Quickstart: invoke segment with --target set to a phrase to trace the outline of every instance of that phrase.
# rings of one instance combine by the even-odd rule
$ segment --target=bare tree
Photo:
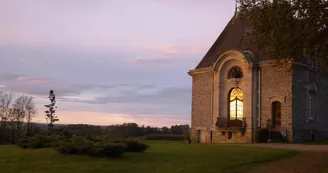
[[[27,102],[26,104],[25,111],[26,109],[25,113],[26,125],[26,131],[27,129],[26,134],[29,135],[30,135],[31,127],[31,122],[37,112],[34,100],[33,101],[33,97],[29,97]]]
[[[10,115],[9,116],[12,126],[12,139],[14,143],[18,137],[20,137],[22,131],[22,127],[25,117],[26,117],[27,109],[26,110],[29,100],[29,96],[21,95],[23,96],[19,96],[14,102],[12,106],[12,110]]]
[[[10,111],[11,101],[12,103],[13,98],[11,93],[0,92],[0,126],[0,142],[4,142],[3,141],[7,133],[7,126],[8,118]]]

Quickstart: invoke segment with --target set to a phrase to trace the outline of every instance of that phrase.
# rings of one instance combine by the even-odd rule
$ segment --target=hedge
[[[106,137],[87,138],[74,136],[70,138],[65,137],[51,136],[36,136],[34,137],[30,137],[22,138],[17,145],[22,148],[29,148],[33,149],[42,148],[55,148],[59,153],[66,154],[71,154],[88,155],[98,157],[120,157],[125,152],[142,152],[148,149],[150,147],[147,145],[142,143],[137,140],[113,140]]]
[[[30,148],[34,149],[43,148],[54,148],[58,146],[58,141],[61,140],[65,140],[60,137],[56,136],[35,136],[31,137],[24,137],[19,140],[17,144],[19,147],[24,148]]]

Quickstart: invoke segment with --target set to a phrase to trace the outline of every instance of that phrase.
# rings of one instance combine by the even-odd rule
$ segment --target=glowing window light
[[[234,119],[242,120],[243,118],[243,92],[238,88],[234,88],[230,93],[230,120],[236,120]]]

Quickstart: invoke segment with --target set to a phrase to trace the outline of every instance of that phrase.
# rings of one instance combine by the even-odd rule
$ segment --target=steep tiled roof
[[[246,25],[242,20],[234,16],[229,22],[223,31],[212,46],[205,55],[201,61],[196,68],[196,69],[208,67],[212,66],[216,61],[220,55],[226,51],[231,50],[242,50],[246,49],[252,51],[252,52],[256,51],[256,47],[250,43],[250,34],[246,34],[252,29]]]

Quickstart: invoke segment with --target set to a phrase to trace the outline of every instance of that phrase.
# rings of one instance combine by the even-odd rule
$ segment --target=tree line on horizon
[[[113,138],[123,139],[128,138],[134,138],[141,137],[149,135],[158,135],[162,134],[167,135],[184,135],[187,133],[189,133],[190,127],[188,124],[180,125],[173,125],[170,127],[157,127],[143,126],[145,125],[140,126],[136,123],[123,123],[123,124],[103,126],[94,125],[80,124],[62,125],[55,130],[59,133],[66,133],[66,135],[71,135],[88,137],[97,136],[109,136]]]
[[[54,125],[60,119],[55,114],[56,105],[54,90],[51,90],[49,96],[51,103],[45,106],[46,108],[45,114],[47,122],[47,128],[39,123],[33,123],[33,119],[37,112],[36,106],[34,101],[34,97],[25,95],[16,95],[6,92],[0,92],[0,143],[4,144],[9,143],[16,143],[20,138],[28,136],[44,135],[48,136],[53,135],[80,136],[88,137],[97,136],[108,136],[121,139],[133,137],[138,137],[157,134],[172,135],[182,135],[189,132],[189,124],[181,125],[173,125],[170,127],[160,127],[140,126],[136,123],[126,123],[115,125],[102,126],[82,124]]]

